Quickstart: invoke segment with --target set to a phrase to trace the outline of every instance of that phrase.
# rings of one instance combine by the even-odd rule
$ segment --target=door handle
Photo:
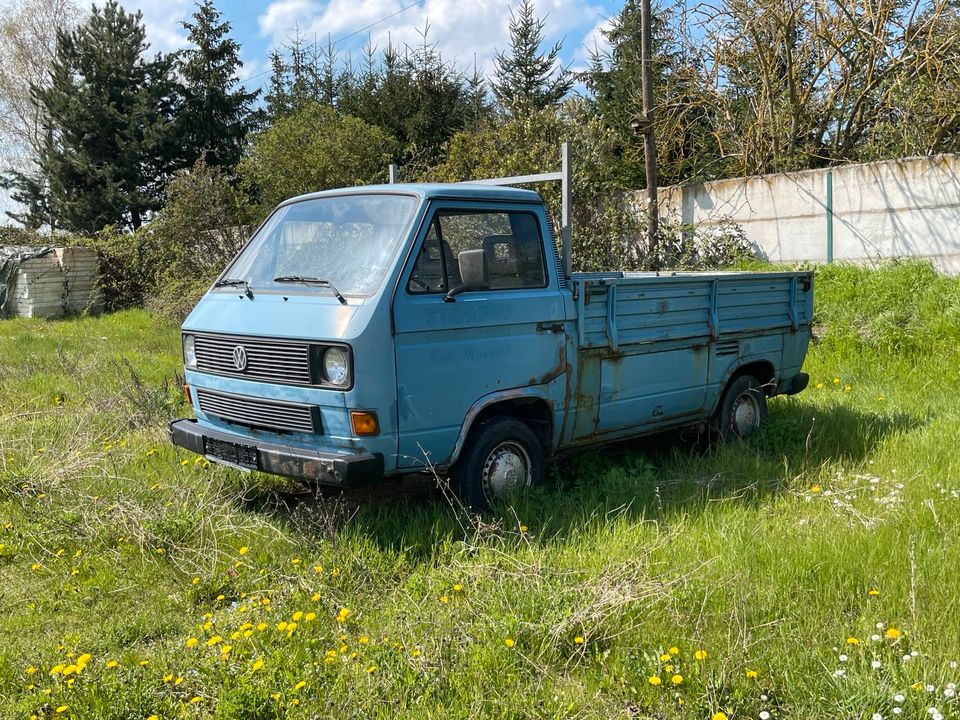
[[[564,324],[561,322],[550,323],[542,322],[536,324],[536,332],[539,333],[545,332],[558,333],[564,333]]]

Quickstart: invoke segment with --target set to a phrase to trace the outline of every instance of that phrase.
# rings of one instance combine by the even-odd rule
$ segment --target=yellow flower
[[[315,602],[320,601],[321,597],[320,593],[316,593],[312,596],[311,600]]]
[[[323,566],[319,564],[314,566],[315,573],[319,574],[323,572]]]
[[[857,638],[852,636],[847,638],[846,643],[849,645],[859,645],[861,641]]]
[[[720,711],[718,711],[712,715],[712,719],[710,720],[727,720],[727,716],[724,712]]]
[[[833,384],[839,384],[840,382],[840,378],[838,377],[834,377],[833,380]]]
[[[305,687],[306,683],[305,681],[301,680],[295,684],[293,688],[295,691]]]
[[[186,640],[186,644],[185,642],[186,647],[191,648],[197,645],[199,640],[195,637],[191,637]]]
[[[674,685],[680,685],[683,681],[683,676],[679,674],[675,674],[671,676],[671,683]]]
[[[886,630],[885,634],[887,638],[894,640],[901,637],[902,633],[898,629],[891,627]]]
[[[337,614],[336,619],[339,622],[344,622],[351,613],[349,609],[345,607],[342,607]]]
[[[665,664],[664,670],[667,672],[673,672],[674,668],[675,667],[671,664],[667,664],[666,666]]]
[[[340,574],[340,569],[339,567],[335,567],[331,572],[332,577],[338,577]]]
[[[291,564],[295,565],[299,565],[301,563],[301,559],[299,558],[295,558],[291,559]]]
[[[519,528],[520,533],[525,533],[528,531],[528,527],[525,525],[520,525]]]
[[[109,670],[118,666],[118,661],[114,660],[111,660],[106,663],[106,666]]]
[[[196,704],[200,702],[201,702],[201,697],[197,696],[193,696],[190,700],[189,702],[192,704]]]
[[[224,644],[226,645],[221,646],[221,655],[225,657],[229,655],[232,649],[232,645],[228,645]]]
[[[162,679],[165,684],[168,683],[173,680],[173,676],[174,677],[172,673],[169,673],[164,675]]]
[[[669,654],[674,656],[680,654],[680,651],[678,647],[674,646],[673,646],[668,649]]]
[[[249,547],[247,546],[242,546],[239,550],[239,554],[242,555],[246,555],[249,551]]]
[[[811,487],[811,492],[815,494],[821,492],[822,488],[819,484],[816,484]]]
[[[77,667],[75,664],[71,664],[66,667],[62,671],[64,676],[66,677],[77,672]]]
[[[145,667],[149,665],[149,660],[141,660],[140,662],[139,660],[139,664],[141,667]]]
[[[272,699],[276,700],[274,701],[279,701],[281,698],[281,694],[278,692],[271,694]]]
[[[579,645],[584,644],[585,640],[586,639],[582,636],[576,636],[574,639],[574,643]]]
[[[463,588],[461,584],[459,583],[455,583],[452,588],[454,592],[461,592]]]
[[[515,646],[515,641],[511,638],[507,637],[504,641],[506,647],[511,648]]]
[[[262,622],[261,622],[257,624],[256,628],[258,631],[262,631],[266,629],[268,627],[266,623]]]
[[[662,663],[663,662],[669,661],[671,657],[670,653],[660,654],[659,659]]]
[[[218,635],[215,635],[208,639],[206,644],[210,647],[214,646],[222,641],[222,637]]]
[[[308,622],[313,621],[316,617],[316,613],[314,612],[308,612],[304,617],[305,621]]]
[[[371,665],[367,668],[366,672],[371,674],[377,671],[377,666],[375,665]]]
[[[270,602],[270,598],[263,598],[261,602],[263,606],[269,606],[271,601]]]
[[[194,585],[199,584],[200,580],[200,578],[198,577],[194,577],[193,579],[192,577],[191,583]]]
[[[654,686],[659,686],[662,682],[661,678],[657,676],[650,676],[648,679],[648,683]]]
[[[868,593],[869,596],[877,596],[881,593],[880,592],[879,590],[874,588],[869,590]]]
[[[297,627],[297,623],[293,622],[292,622],[287,625],[287,630],[288,638],[295,631]]]
[[[296,611],[292,616],[293,621],[298,622],[302,619],[303,615],[303,611]]]
[[[281,631],[285,631],[287,628],[288,624],[286,621],[282,621],[277,624],[277,630]]]
[[[924,687],[923,683],[917,682],[910,686],[913,690],[917,691],[921,691]]]
[[[825,385],[821,382],[819,382],[815,384],[816,389],[822,389],[824,386]]]
[[[758,673],[756,670],[748,669],[745,674],[748,679],[755,679],[758,677]]]
[[[264,665],[264,661],[262,659],[258,659],[253,662],[251,666],[251,670],[255,672],[261,669]]]
[[[61,714],[69,710],[69,706],[67,705],[64,705],[57,707],[55,711],[57,714]]]
[[[50,675],[55,675],[59,674],[63,672],[65,666],[62,664],[58,664],[51,668]]]
[[[369,640],[370,639],[366,636],[361,636],[359,639],[359,643],[362,644],[368,644]]]
[[[699,648],[694,654],[695,659],[699,661],[704,661],[707,657],[707,652]]]
[[[26,668],[26,672],[28,675],[32,675],[36,673],[38,669],[34,666],[31,665]]]
[[[440,603],[445,605],[448,601],[448,596],[444,595],[441,595],[439,599]]]
[[[159,720],[159,717],[155,714],[148,716],[147,720]]]

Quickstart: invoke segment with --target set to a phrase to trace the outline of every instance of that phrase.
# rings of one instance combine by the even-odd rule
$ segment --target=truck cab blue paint
[[[553,449],[606,441],[704,421],[714,412],[729,379],[752,362],[770,394],[786,391],[800,372],[809,337],[813,297],[812,273],[579,273],[563,279],[542,201],[536,193],[510,188],[463,184],[378,186],[317,193],[285,202],[278,210],[298,202],[382,194],[409,195],[417,206],[377,287],[365,296],[346,293],[344,304],[325,288],[294,284],[248,295],[236,287],[211,288],[183,324],[184,335],[219,338],[221,345],[255,343],[258,338],[304,345],[346,344],[352,359],[352,384],[344,390],[313,382],[282,382],[202,365],[185,371],[197,422],[179,421],[170,426],[174,441],[194,449],[207,447],[204,432],[244,447],[287,447],[296,458],[314,452],[327,469],[313,480],[338,483],[332,460],[382,458],[382,473],[389,476],[432,464],[444,470],[455,463],[475,421],[493,408],[505,414],[545,416],[544,441]],[[483,238],[484,259],[509,269],[542,267],[542,282],[527,282],[517,269],[517,286],[473,288],[451,297],[414,275],[429,242],[436,244],[438,268],[457,262],[432,224],[435,218],[482,218],[495,214],[509,218],[510,229]],[[220,410],[200,407],[197,392],[213,392],[260,402],[316,409],[316,432],[287,431],[224,417]],[[500,258],[498,242],[519,244],[511,229],[522,220],[529,228],[531,218],[537,229],[540,260],[527,253],[518,260],[509,246]],[[351,426],[351,411],[375,412],[380,425],[377,435],[359,436]]]

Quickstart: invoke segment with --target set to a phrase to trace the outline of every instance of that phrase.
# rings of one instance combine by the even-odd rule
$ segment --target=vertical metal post
[[[641,0],[641,79],[644,139],[644,151],[647,189],[648,245],[650,252],[654,257],[657,248],[658,226],[657,171],[653,120],[654,116],[654,108],[652,78],[652,44],[650,0]]]
[[[390,163],[388,170],[388,184],[397,184],[397,167],[396,163]]]
[[[569,142],[563,142],[561,148],[561,236],[563,259],[563,268],[566,279],[570,277],[572,270],[572,236],[571,232],[572,184],[571,148]]]
[[[827,263],[833,263],[833,181],[832,170],[828,170],[826,177],[826,220],[827,224],[826,231],[827,246],[826,251],[827,259]]]

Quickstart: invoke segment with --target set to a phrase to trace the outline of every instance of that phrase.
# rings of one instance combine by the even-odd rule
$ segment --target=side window
[[[415,264],[408,288],[411,293],[444,292],[461,284],[457,258],[460,252],[468,250],[483,250],[490,289],[533,288],[546,286],[542,242],[535,216],[527,212],[440,211],[435,218]]]

